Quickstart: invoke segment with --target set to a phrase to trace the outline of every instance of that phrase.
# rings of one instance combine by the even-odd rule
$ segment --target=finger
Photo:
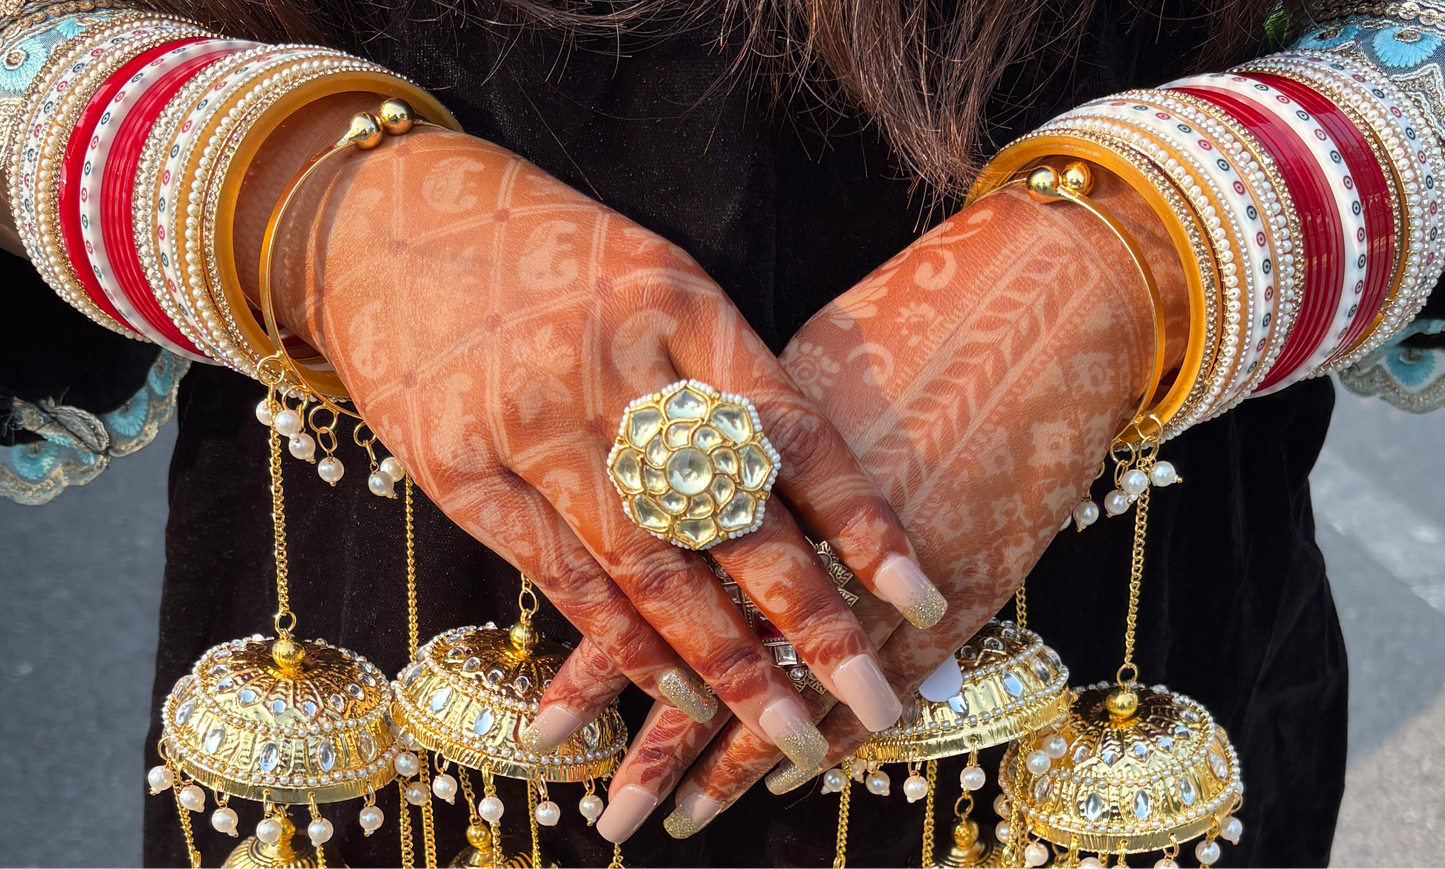
[[[585,635],[552,679],[540,702],[537,714],[517,738],[525,749],[543,755],[553,750],[585,724],[596,719],[628,684],[628,677],[620,672],[598,644]]]
[[[605,469],[608,446],[573,438],[550,445],[548,464],[533,463],[520,473],[554,504],[562,504],[571,527],[646,620],[747,726],[805,766],[814,763],[826,748],[787,677],[775,667],[771,656],[700,556],[654,538],[635,525],[619,508]],[[712,698],[704,695],[670,699],[697,720],[707,720],[717,707]]]
[[[872,730],[883,730],[895,723],[903,708],[884,677],[874,646],[787,510],[777,502],[764,515],[761,526],[749,535],[719,544],[710,553],[747,594],[750,600],[795,649],[828,690],[853,709]]]
[[[629,838],[652,812],[664,796],[671,791],[680,776],[715,735],[732,720],[728,715],[717,715],[707,723],[697,723],[667,706],[655,705],[613,776],[609,789],[609,805],[597,823],[598,832],[609,841],[619,844]],[[777,751],[771,744],[764,742],[773,751]]]
[[[653,697],[693,707],[709,702],[707,692],[669,645],[636,610],[628,598],[589,553],[571,529],[539,492],[504,468],[499,468],[486,484],[470,490],[475,503],[449,503],[449,515],[460,517],[463,527],[527,575],[569,621],[583,634],[593,638],[619,671]],[[531,733],[529,749],[542,754],[553,749],[590,719],[570,720],[563,711],[554,714]],[[497,535],[500,527],[530,529],[527,535]]]
[[[783,458],[776,488],[804,522],[836,548],[841,559],[870,590],[889,602],[913,624],[924,629],[936,624],[948,607],[944,598],[924,574],[904,526],[869,474],[865,472],[836,428],[800,390],[727,297],[696,293],[689,310],[699,324],[697,330],[681,330],[668,337],[668,349],[683,376],[694,377],[745,396],[755,404],[766,436]]]

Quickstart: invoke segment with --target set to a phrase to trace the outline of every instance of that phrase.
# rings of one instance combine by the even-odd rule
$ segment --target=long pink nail
[[[879,595],[892,605],[915,627],[921,629],[931,628],[939,622],[947,610],[947,601],[913,561],[902,555],[892,555],[887,558],[874,574],[874,584]]]
[[[826,755],[828,744],[812,721],[801,701],[791,697],[784,697],[774,701],[765,708],[759,717],[759,724],[769,739],[791,760],[799,767],[816,768]]]
[[[902,712],[901,704],[878,665],[870,655],[858,654],[833,670],[831,677],[840,700],[845,703],[869,730],[875,732],[884,730],[896,723]]]
[[[612,799],[603,814],[597,822],[596,829],[603,838],[612,843],[619,844],[631,837],[656,807],[661,799],[638,785],[629,785],[623,788]]]
[[[547,754],[564,742],[584,724],[583,720],[560,706],[549,706],[542,710],[530,724],[518,736],[519,743],[528,751],[538,754]]]

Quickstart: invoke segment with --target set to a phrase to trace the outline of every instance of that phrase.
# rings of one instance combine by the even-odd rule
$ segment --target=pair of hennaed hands
[[[768,783],[775,791],[801,784],[898,719],[904,698],[991,617],[1020,583],[1080,496],[1141,385],[1152,335],[1139,289],[1113,280],[1108,255],[1080,257],[1081,249],[1109,250],[1106,228],[1010,194],[987,199],[942,223],[817,314],[775,359],[722,290],[683,251],[495,145],[426,129],[347,163],[316,196],[322,218],[294,235],[307,246],[308,269],[281,282],[287,320],[327,352],[366,419],[448,516],[527,575],[585,637],[547,692],[526,739],[536,751],[558,746],[632,682],[658,700],[612,781],[601,835],[622,842],[676,789],[668,831],[690,836],[782,761]],[[796,649],[829,693],[799,691],[764,648],[700,554],[657,540],[626,517],[606,468],[622,413],[632,399],[688,377],[751,399],[782,462],[761,528],[708,550]],[[802,529],[832,545],[865,592],[853,609],[845,605]]]

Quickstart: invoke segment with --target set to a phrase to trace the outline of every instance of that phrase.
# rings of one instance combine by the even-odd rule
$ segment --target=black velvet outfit
[[[873,132],[801,100],[776,108],[747,81],[727,78],[733,54],[717,48],[715,24],[644,42],[586,41],[566,49],[537,32],[460,24],[417,0],[374,37],[355,41],[377,60],[435,90],[472,133],[500,143],[688,250],[731,295],[758,333],[777,352],[814,312],[915,238],[928,224],[927,203]],[[1334,397],[1329,380],[1314,380],[1246,405],[1171,442],[1167,456],[1188,480],[1155,496],[1140,625],[1142,677],[1190,694],[1214,712],[1238,748],[1248,792],[1241,845],[1224,847],[1223,865],[1326,865],[1344,780],[1347,672],[1344,645],[1314,532],[1308,477],[1329,422]],[[270,628],[274,603],[264,433],[252,415],[261,387],[222,368],[196,365],[181,386],[155,696],[157,703],[207,646]],[[304,634],[354,648],[392,674],[406,663],[402,511],[350,477],[333,490],[288,459],[292,600]],[[116,405],[138,386],[153,350],[92,327],[55,297],[22,262],[8,260],[4,281],[23,318],[0,358],[0,384],[31,398],[61,393],[94,410]],[[1135,19],[1130,3],[1100,2],[1081,56],[1055,75],[1025,66],[1010,73],[997,98],[990,135],[999,143],[1088,98],[1170,79],[1202,39],[1192,25]],[[1112,677],[1120,657],[1131,522],[1102,521],[1087,534],[1060,534],[1030,577],[1031,625],[1058,650],[1078,685]],[[778,798],[759,785],[697,837],[675,842],[661,828],[670,797],[624,847],[628,865],[828,865],[832,858],[836,800],[809,788]],[[516,572],[422,500],[418,515],[422,637],[456,625],[508,620],[515,614]],[[890,800],[855,793],[850,865],[917,865],[923,811],[896,791]],[[544,849],[562,865],[606,865],[611,850],[575,812],[581,786],[558,786],[551,793],[564,809],[562,826],[544,832]],[[326,809],[349,865],[397,865],[395,788],[380,797],[388,821],[377,836],[362,838],[354,803]],[[145,856],[151,865],[185,865],[185,853],[172,799],[147,798]],[[463,846],[464,809],[437,803],[442,862]],[[945,849],[959,761],[943,763],[938,835]],[[197,840],[208,864],[218,864],[236,841],[216,833],[196,815]],[[525,841],[525,798],[516,787],[505,789],[507,834]],[[542,627],[554,639],[576,639],[571,627],[544,604]],[[650,701],[632,688],[622,702],[631,727],[639,725]],[[255,805],[236,802],[246,832],[257,822]],[[978,818],[991,827],[990,791],[983,792]],[[1035,94],[1025,111],[1014,94]],[[152,764],[158,723],[146,751]],[[352,469],[363,459],[342,451]]]

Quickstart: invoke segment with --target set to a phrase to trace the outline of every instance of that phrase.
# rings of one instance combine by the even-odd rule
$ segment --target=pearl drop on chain
[[[494,796],[487,796],[478,804],[478,812],[482,819],[490,823],[495,824],[499,822],[504,813],[504,806],[501,800]]]
[[[331,822],[323,817],[311,822],[307,828],[307,834],[313,846],[318,848],[330,840],[334,834],[334,828]]]
[[[995,832],[996,838],[999,843],[1005,843],[1009,841],[1011,837],[1011,826],[1007,820],[1003,820],[998,823],[995,828]]]
[[[904,793],[908,803],[914,803],[923,798],[927,795],[928,787],[926,779],[920,775],[912,774],[906,779],[903,786]]]
[[[276,844],[281,838],[284,830],[281,822],[274,817],[265,817],[258,824],[255,831],[256,838],[266,844]]]
[[[408,802],[413,805],[420,806],[428,802],[430,794],[427,788],[420,782],[411,782],[407,787],[405,791],[405,795]]]
[[[1037,867],[1041,866],[1048,861],[1049,856],[1049,850],[1044,846],[1037,842],[1030,842],[1024,850],[1024,862],[1029,867]]]
[[[394,768],[398,774],[404,777],[409,778],[415,775],[419,772],[420,766],[419,760],[416,754],[408,751],[398,754],[394,761]]]
[[[1011,814],[1011,804],[1005,794],[1001,793],[994,798],[993,805],[995,813],[1001,817],[1009,817]]]
[[[211,823],[215,830],[233,837],[237,837],[238,818],[237,813],[229,807],[223,806],[212,812]]]
[[[876,795],[887,796],[890,794],[891,780],[887,773],[881,770],[876,770],[865,777],[865,785],[868,791]]]
[[[1028,771],[1035,776],[1040,776],[1047,772],[1050,768],[1052,763],[1051,759],[1043,750],[1035,750],[1030,752],[1026,759],[1025,764]]]
[[[255,411],[255,415],[258,422],[262,425],[269,428],[274,425],[275,417],[275,413],[270,399],[264,399],[257,404]]]
[[[1062,758],[1067,751],[1068,747],[1068,741],[1062,736],[1056,733],[1044,738],[1041,742],[1040,747],[1050,758],[1056,760]]]
[[[605,802],[595,794],[588,794],[581,798],[578,808],[583,817],[587,820],[588,826],[592,826],[605,810]]]
[[[1179,865],[1173,860],[1166,856],[1157,861],[1154,865],[1155,869],[1175,869]]]
[[[321,459],[317,466],[317,472],[322,480],[334,486],[343,477],[345,469],[341,461],[333,456]]]
[[[1103,869],[1103,864],[1098,858],[1090,856],[1083,859],[1079,862],[1080,869]]]
[[[368,478],[368,487],[371,493],[377,496],[394,499],[398,496],[394,489],[396,480],[385,474],[378,471],[370,474]]]
[[[826,770],[822,777],[823,781],[822,792],[826,794],[841,792],[843,789],[847,780],[842,770],[836,767]]]
[[[179,795],[179,800],[182,806],[192,812],[201,812],[205,806],[205,799],[204,792],[198,785],[190,784],[180,790]]]
[[[393,456],[389,456],[381,460],[379,467],[379,471],[399,483],[405,478],[407,472],[405,466],[400,460]]]
[[[1132,502],[1126,492],[1117,489],[1113,489],[1104,497],[1104,509],[1107,515],[1111,516],[1116,516],[1126,512]]]
[[[964,768],[960,773],[960,784],[963,789],[970,792],[979,790],[986,784],[987,778],[986,772],[982,768],[975,765]]]
[[[1149,472],[1150,481],[1153,486],[1161,488],[1172,485],[1180,481],[1177,471],[1172,464],[1166,461],[1156,462]]]
[[[1221,828],[1220,837],[1233,844],[1238,844],[1243,832],[1243,826],[1241,821],[1237,818],[1231,815],[1224,818],[1221,824]]]
[[[299,460],[311,462],[315,461],[316,444],[314,438],[305,432],[301,432],[292,436],[289,441],[288,448],[293,457]]]
[[[1081,531],[1093,524],[1098,520],[1100,513],[1099,508],[1096,503],[1089,499],[1085,499],[1075,507],[1072,515],[1077,528]]]
[[[1136,468],[1125,472],[1121,480],[1120,489],[1132,498],[1136,498],[1148,488],[1150,478],[1142,471]]]
[[[360,825],[363,829],[365,835],[369,836],[382,826],[384,819],[384,814],[381,809],[375,806],[367,806],[360,811],[358,819]]]
[[[435,778],[432,785],[433,794],[450,804],[453,803],[458,790],[457,780],[448,773],[440,773]]]
[[[169,767],[162,765],[156,765],[149,770],[146,777],[152,796],[172,787],[174,780],[174,774]]]
[[[549,827],[556,826],[560,820],[561,814],[560,808],[554,801],[548,800],[542,802],[537,806],[534,814],[537,821],[540,825]]]
[[[303,421],[299,413],[289,409],[278,411],[274,416],[273,425],[278,434],[288,438],[304,430]]]
[[[1201,864],[1212,864],[1218,861],[1221,855],[1221,848],[1214,840],[1207,839],[1198,843],[1195,849],[1195,856]]]

